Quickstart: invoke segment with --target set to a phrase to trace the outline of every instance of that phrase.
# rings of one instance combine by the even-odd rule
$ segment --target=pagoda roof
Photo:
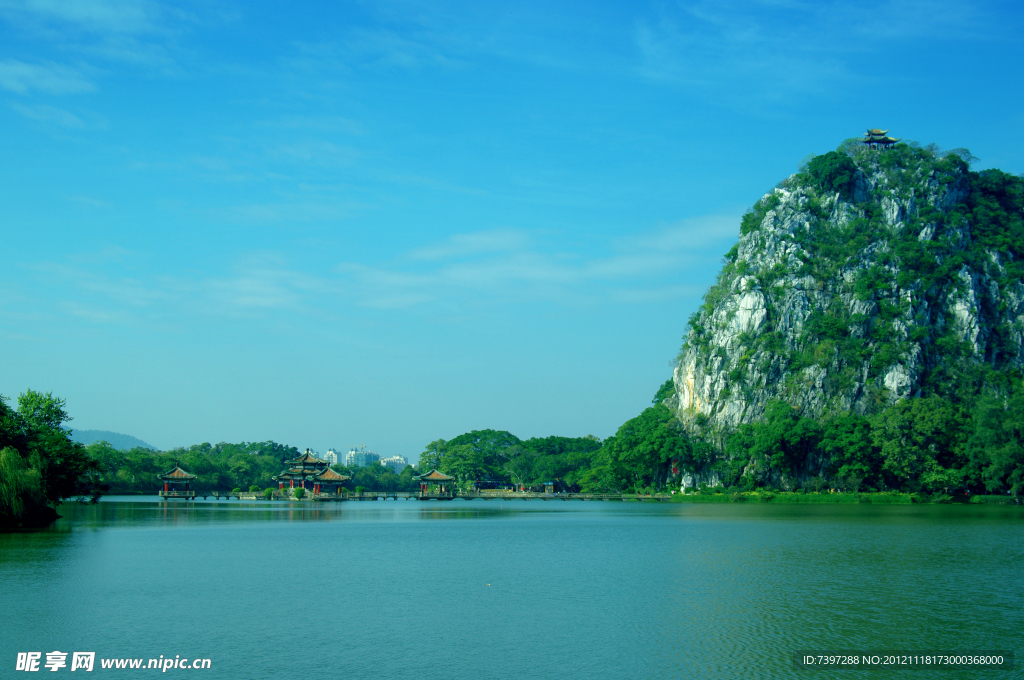
[[[892,138],[887,136],[888,130],[872,129],[868,129],[865,137],[859,140],[866,144],[882,144],[884,145],[898,143],[902,138]]]
[[[328,468],[315,476],[318,481],[335,481],[339,482],[351,479],[349,476],[342,475],[330,468]]]
[[[444,474],[435,469],[429,473],[416,477],[415,479],[423,481],[455,481],[455,478]]]
[[[285,463],[289,465],[298,464],[327,464],[327,461],[316,457],[311,454],[308,448],[303,455],[295,459],[285,461]]]
[[[186,472],[176,464],[175,467],[168,471],[158,476],[159,479],[173,481],[179,480],[184,481],[198,478],[197,476]]]

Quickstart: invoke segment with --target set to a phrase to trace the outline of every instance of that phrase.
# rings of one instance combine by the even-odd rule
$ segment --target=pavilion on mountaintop
[[[868,129],[866,136],[859,141],[873,149],[882,148],[887,148],[899,142],[902,138],[893,138],[886,136],[889,130],[873,129]]]

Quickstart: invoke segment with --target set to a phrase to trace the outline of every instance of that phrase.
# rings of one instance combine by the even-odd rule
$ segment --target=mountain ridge
[[[143,448],[158,451],[157,447],[151,445],[138,438],[125,434],[101,430],[85,430],[73,429],[71,435],[71,440],[87,446],[98,441],[105,441],[110,444],[113,448],[121,450],[130,450],[136,448]]]

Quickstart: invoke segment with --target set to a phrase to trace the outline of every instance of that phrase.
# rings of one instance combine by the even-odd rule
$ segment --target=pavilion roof
[[[887,136],[888,130],[872,129],[868,129],[865,137],[860,140],[866,144],[893,144],[899,142],[902,138],[892,138]]]
[[[326,470],[316,475],[316,479],[320,481],[339,482],[351,479],[349,476],[342,475],[328,467]]]
[[[184,481],[198,478],[197,476],[186,472],[177,465],[175,467],[168,471],[158,476],[159,479],[171,481]]]
[[[327,464],[327,460],[320,459],[312,455],[308,448],[303,455],[297,458],[284,462],[289,465],[304,464]]]
[[[435,469],[429,473],[416,477],[417,480],[426,481],[455,481],[455,478],[444,474]]]

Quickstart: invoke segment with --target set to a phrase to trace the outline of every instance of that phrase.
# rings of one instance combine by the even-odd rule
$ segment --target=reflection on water
[[[400,678],[728,677],[791,678],[791,652],[800,649],[1020,649],[1024,627],[1024,508],[1003,506],[819,506],[509,501],[393,501],[326,503],[231,501],[186,502],[134,497],[106,499],[98,505],[64,505],[63,518],[46,531],[0,535],[0,563],[6,608],[17,622],[0,636],[0,659],[12,663],[17,651],[86,650],[105,657],[200,656],[214,660],[204,678],[293,678],[317,675]],[[995,677],[983,671],[959,671],[942,677]],[[888,671],[886,677],[927,677],[918,671]]]

